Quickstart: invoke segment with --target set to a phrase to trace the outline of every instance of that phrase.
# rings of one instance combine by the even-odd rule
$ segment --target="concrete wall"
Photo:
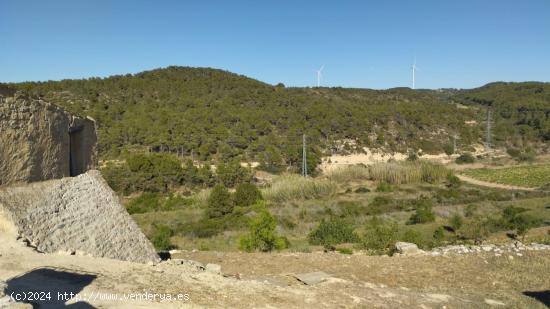
[[[76,165],[78,173],[72,175],[80,174],[97,166],[97,140],[94,121],[90,119],[83,119],[71,115],[59,107],[45,102],[16,94],[12,96],[7,97],[0,95],[0,186],[8,184],[34,182],[71,176],[71,139],[70,132],[79,131],[78,146],[78,161]]]

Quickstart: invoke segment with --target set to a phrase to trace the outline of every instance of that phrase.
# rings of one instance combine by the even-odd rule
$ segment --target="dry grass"
[[[285,174],[274,178],[272,185],[271,186],[262,190],[263,196],[268,200],[276,202],[281,202],[293,200],[300,200],[313,199],[331,196],[336,193],[337,185],[332,181],[325,179],[319,179],[305,178],[295,174]]]
[[[441,165],[423,161],[417,162],[397,162],[379,163],[367,166],[355,165],[336,169],[329,173],[328,178],[334,181],[342,183],[344,182],[365,180],[380,181],[386,182],[392,184],[401,184],[427,182],[436,182],[445,178],[451,172]]]

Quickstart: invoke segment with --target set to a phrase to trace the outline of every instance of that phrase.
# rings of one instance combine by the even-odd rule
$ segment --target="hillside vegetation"
[[[517,147],[526,146],[533,141],[539,141],[546,142],[550,141],[550,83],[529,82],[521,83],[492,83],[476,89],[460,91],[454,98],[466,104],[492,109],[492,120],[494,123],[494,132],[493,136],[497,144],[508,142],[508,145]]]
[[[482,116],[475,108],[462,108],[432,91],[415,91],[405,88],[378,90],[333,88],[286,88],[281,84],[273,86],[239,75],[215,69],[176,67],[170,67],[136,74],[103,78],[23,83],[10,85],[33,95],[38,95],[75,113],[90,116],[97,120],[99,128],[100,151],[102,158],[116,157],[125,149],[139,148],[175,152],[203,160],[224,159],[239,156],[260,161],[272,169],[296,164],[300,158],[302,133],[306,134],[313,155],[326,151],[350,151],[364,146],[406,152],[408,148],[421,149],[429,153],[441,152],[450,142],[450,135],[457,133],[461,136],[460,144],[464,147],[476,142],[482,134],[476,126],[464,126],[465,121],[477,119]]]

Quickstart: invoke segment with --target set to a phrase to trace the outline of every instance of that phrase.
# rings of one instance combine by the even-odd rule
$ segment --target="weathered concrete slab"
[[[60,251],[143,263],[160,261],[154,248],[121,204],[116,195],[107,184],[98,171],[93,170],[79,176],[4,188],[0,188],[0,214],[5,218],[0,218],[0,222],[11,222],[14,230],[14,234],[27,240],[29,244],[41,252],[50,253],[56,253]]]
[[[298,280],[302,282],[307,285],[312,285],[320,283],[325,281],[332,277],[328,274],[324,272],[313,272],[311,273],[295,274],[294,277]]]

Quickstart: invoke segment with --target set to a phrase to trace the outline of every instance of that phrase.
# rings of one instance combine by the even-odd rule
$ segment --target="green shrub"
[[[508,148],[507,151],[508,154],[517,161],[520,162],[532,162],[535,158],[536,154],[534,150],[530,148],[527,149],[523,151],[520,150],[515,148]]]
[[[391,192],[393,191],[393,187],[389,184],[385,182],[381,182],[377,185],[376,192]]]
[[[426,223],[435,221],[435,215],[432,209],[432,203],[429,199],[421,198],[416,201],[415,206],[416,210],[414,214],[409,218],[409,224],[415,224]]]
[[[457,213],[455,213],[449,220],[449,225],[455,233],[459,231],[459,230],[462,226],[464,222],[463,223],[463,219],[461,215]]]
[[[425,242],[420,233],[412,229],[406,229],[399,237],[398,235],[398,240],[404,242],[413,243],[417,245],[418,247],[423,248],[426,246]]]
[[[155,229],[151,238],[151,242],[157,250],[165,251],[163,250],[169,250],[173,248],[173,245],[171,244],[170,237],[173,236],[173,232],[168,226],[164,225],[155,225],[154,228]]]
[[[336,251],[342,254],[351,255],[353,254],[353,250],[351,248],[347,248],[343,247],[341,248],[337,248]]]
[[[468,153],[464,153],[462,154],[454,161],[458,164],[465,164],[474,163],[475,161],[475,159],[472,154]]]
[[[342,218],[354,218],[358,217],[361,213],[361,205],[356,202],[350,201],[338,201],[337,205],[339,209],[339,216]]]
[[[332,217],[328,220],[322,220],[318,226],[309,233],[308,238],[310,244],[315,245],[321,245],[328,247],[343,243],[350,243],[357,242],[359,238],[355,232],[353,226],[340,219]]]
[[[449,188],[456,189],[460,188],[460,187],[462,183],[460,179],[456,176],[450,173],[449,173],[447,177],[447,181],[446,186]]]
[[[157,211],[168,211],[176,209],[182,207],[190,205],[193,202],[189,199],[186,199],[180,196],[172,194],[167,195],[163,195],[159,193],[155,192],[144,192],[139,196],[130,200],[127,204],[126,207],[129,214],[143,213]]]
[[[234,207],[229,191],[223,185],[219,184],[214,187],[208,198],[207,215],[210,218],[214,218],[221,217],[228,214],[232,212]]]
[[[463,238],[473,240],[477,244],[482,243],[489,235],[491,231],[490,229],[491,225],[488,219],[482,217],[476,216],[464,224],[460,230],[460,233]]]
[[[237,186],[236,191],[234,195],[234,201],[236,206],[240,206],[244,207],[249,206],[254,204],[258,201],[263,199],[260,191],[254,184],[250,183],[242,183]]]
[[[509,206],[504,209],[502,214],[503,226],[509,229],[515,229],[516,235],[524,237],[530,229],[539,225],[542,223],[542,220],[531,215],[526,213],[527,209],[519,207]]]
[[[368,215],[377,215],[390,212],[402,210],[403,203],[401,203],[395,200],[390,196],[376,196],[369,204],[366,213]]]
[[[445,236],[444,228],[441,226],[440,226],[434,231],[433,236],[433,238],[436,244],[439,244],[444,240]]]
[[[260,211],[257,217],[252,220],[249,226],[250,229],[248,234],[241,236],[239,243],[240,249],[249,252],[258,250],[264,252],[275,250],[273,249],[280,250],[288,247],[288,239],[278,236],[276,232],[276,221],[266,208]]]
[[[221,163],[217,166],[216,173],[221,183],[227,187],[233,187],[241,183],[250,182],[252,176],[250,171],[246,168],[241,166],[240,162],[236,160],[228,163]]]
[[[397,223],[390,221],[386,221],[382,219],[375,216],[367,222],[365,232],[362,243],[365,248],[370,249],[376,252],[383,253],[391,253],[397,240],[398,236],[398,227]]]

